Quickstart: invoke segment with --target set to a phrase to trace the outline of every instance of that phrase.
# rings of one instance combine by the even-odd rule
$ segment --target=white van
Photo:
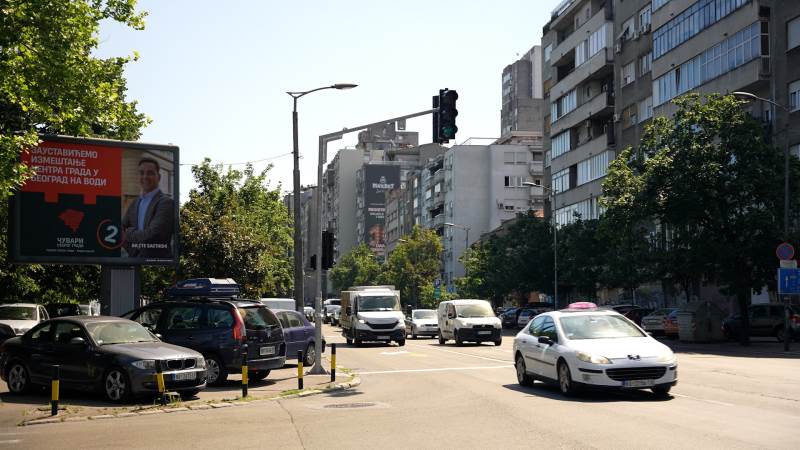
[[[291,298],[261,298],[260,302],[272,310],[277,309],[291,310],[295,310],[295,300]]]
[[[439,343],[444,345],[447,340],[454,339],[459,346],[466,341],[480,343],[486,341],[491,341],[498,347],[502,342],[502,331],[500,318],[496,317],[490,303],[486,300],[468,299],[457,299],[459,300],[442,301],[438,306],[437,317],[439,328]]]

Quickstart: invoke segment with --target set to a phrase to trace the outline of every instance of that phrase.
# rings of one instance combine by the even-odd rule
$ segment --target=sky
[[[140,141],[180,146],[180,200],[185,201],[194,184],[189,166],[207,157],[214,163],[234,164],[253,160],[257,171],[274,164],[268,176],[270,188],[292,189],[292,100],[286,91],[305,91],[338,83],[359,84],[352,90],[324,90],[310,94],[298,100],[298,111],[301,184],[316,184],[319,135],[431,109],[431,97],[444,87],[459,92],[456,144],[474,137],[499,138],[502,70],[541,41],[542,29],[559,0],[508,0],[500,2],[440,0],[391,2],[353,0],[319,1],[228,0],[224,2],[199,0],[139,0],[138,10],[148,12],[144,31],[133,30],[113,22],[102,23],[97,57],[126,56],[138,52],[139,60],[128,64],[125,73],[128,84],[127,100],[137,100],[139,109],[153,120],[143,131]],[[431,142],[431,116],[427,115],[407,121],[407,130],[419,132],[420,144]],[[358,133],[352,133],[329,145],[328,162],[339,148],[355,146]]]

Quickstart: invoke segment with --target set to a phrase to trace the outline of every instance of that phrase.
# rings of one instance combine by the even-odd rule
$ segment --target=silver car
[[[435,310],[427,309],[415,309],[407,319],[406,317],[406,329],[407,335],[410,335],[412,339],[416,339],[419,336],[429,336],[433,337],[438,335],[439,328]]]
[[[664,319],[671,313],[677,309],[675,308],[665,308],[663,309],[659,309],[642,318],[641,325],[644,330],[655,335],[664,334]]]

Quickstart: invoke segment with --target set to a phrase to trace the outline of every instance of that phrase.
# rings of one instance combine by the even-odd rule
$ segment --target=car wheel
[[[9,368],[6,375],[7,384],[9,391],[15,394],[21,394],[30,390],[30,379],[27,370],[23,364],[15,361]]]
[[[227,369],[218,356],[214,355],[205,356],[207,372],[207,384],[211,386],[218,386],[224,384],[227,379]]]
[[[438,337],[438,342],[440,345],[444,345],[446,341],[441,333],[442,332],[439,332]]]
[[[500,346],[502,343],[502,336],[501,338],[495,341],[494,340],[494,345],[496,346]]]
[[[404,346],[406,341],[405,340],[404,338],[403,340],[401,340],[397,341],[398,345],[398,346],[402,347]]]
[[[662,397],[666,397],[669,393],[671,389],[671,385],[663,385],[659,386],[655,386],[652,388],[652,392],[657,396]]]
[[[316,350],[314,342],[308,344],[305,350],[303,363],[305,367],[310,367],[315,364],[316,354]]]
[[[533,386],[533,380],[531,376],[526,372],[526,366],[522,355],[517,355],[515,365],[518,383],[522,386]]]
[[[558,362],[558,378],[559,388],[562,394],[566,396],[570,396],[575,394],[576,390],[573,382],[568,364],[564,360]]]
[[[354,338],[354,343],[356,347],[360,347],[362,344],[362,343],[361,339],[356,338],[355,340]]]
[[[458,346],[462,346],[464,342],[464,341],[461,340],[458,334],[458,330],[454,330],[454,335],[457,347]]]
[[[271,371],[269,370],[260,370],[256,371],[253,371],[248,373],[248,378],[253,380],[256,381],[261,381],[267,378]]]
[[[784,326],[780,326],[775,328],[775,336],[778,342],[783,342],[786,336]]]
[[[200,391],[200,389],[190,389],[188,390],[183,390],[179,391],[179,394],[183,400],[190,399],[196,396]]]
[[[411,335],[411,339],[417,339],[417,335],[412,333]]]
[[[352,345],[353,343],[353,339],[350,338],[346,338],[346,341],[347,345]]]
[[[104,378],[104,393],[107,399],[116,403],[121,403],[127,401],[131,393],[131,385],[127,374],[121,368],[111,368]]]

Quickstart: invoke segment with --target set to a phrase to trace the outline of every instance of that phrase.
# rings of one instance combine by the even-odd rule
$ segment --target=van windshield
[[[395,310],[399,312],[400,308],[399,299],[394,296],[365,296],[360,298],[359,311],[365,312],[372,311],[391,311]]]
[[[476,303],[472,304],[456,305],[456,311],[458,317],[467,318],[494,317],[494,313],[489,305],[485,303]]]

